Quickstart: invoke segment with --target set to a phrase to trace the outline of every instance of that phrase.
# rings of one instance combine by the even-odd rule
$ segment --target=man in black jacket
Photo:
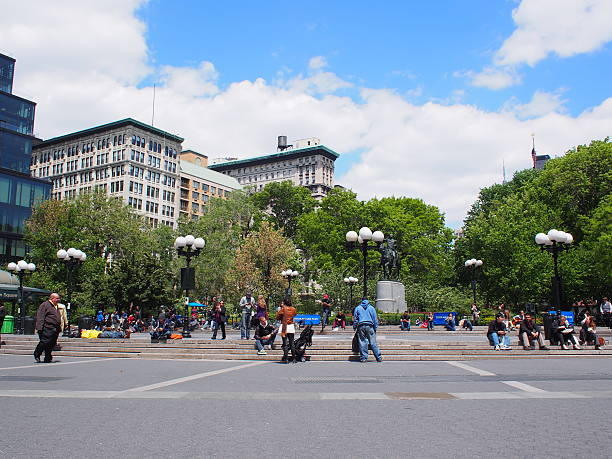
[[[278,330],[274,328],[271,324],[270,325],[265,317],[260,317],[260,322],[256,329],[254,339],[255,337],[255,347],[258,351],[258,355],[266,355],[264,348],[265,345],[270,345],[270,348],[273,349],[274,343]]]
[[[487,337],[491,345],[494,346],[494,350],[511,350],[510,341],[504,320],[504,314],[498,313],[495,319],[489,324],[487,333]]]
[[[536,325],[530,313],[525,314],[525,319],[521,323],[519,331],[519,335],[522,339],[523,345],[523,350],[533,350],[534,346],[531,345],[532,341],[537,341],[540,350],[548,350],[548,347],[544,346],[544,341],[541,332],[540,327]]]
[[[56,293],[52,293],[47,301],[44,302],[39,306],[36,317],[35,329],[38,333],[40,340],[34,352],[34,357],[36,362],[40,362],[40,358],[44,350],[45,355],[44,362],[48,363],[52,361],[52,351],[57,341],[61,328],[61,318],[56,306],[60,300],[60,296]]]

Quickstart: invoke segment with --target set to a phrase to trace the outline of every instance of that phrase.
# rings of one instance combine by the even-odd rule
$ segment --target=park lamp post
[[[555,229],[551,229],[547,234],[543,233],[538,233],[535,237],[535,241],[542,251],[547,251],[551,253],[553,258],[554,272],[554,276],[552,280],[552,291],[553,305],[558,310],[560,310],[562,299],[561,277],[559,276],[558,267],[558,254],[569,249],[573,241],[573,236],[569,233],[559,231]]]
[[[466,268],[470,271],[471,275],[471,286],[473,294],[473,303],[476,304],[476,269],[483,265],[483,261],[479,259],[473,259],[466,260],[464,264]]]
[[[353,307],[353,289],[354,285],[358,282],[358,279],[354,277],[345,277],[343,280],[346,285],[348,285],[350,294],[349,299],[350,297],[349,304],[352,309]]]
[[[345,236],[348,250],[353,250],[357,249],[361,250],[363,257],[363,299],[367,299],[367,255],[369,250],[379,250],[380,245],[384,242],[384,234],[380,231],[376,231],[372,232],[369,227],[362,227],[359,231],[359,233],[352,231],[347,232]],[[376,245],[368,244],[372,240]]]
[[[292,295],[291,284],[292,279],[296,278],[299,274],[298,271],[288,269],[281,272],[281,275],[288,280],[288,288],[287,288],[285,293],[288,297]]]
[[[19,279],[18,295],[18,299],[20,318],[20,325],[19,329],[21,334],[25,334],[25,312],[23,292],[23,282],[24,276],[28,273],[34,272],[36,269],[36,265],[33,263],[29,263],[24,260],[20,260],[16,263],[12,262],[7,265],[7,269],[17,275]]]
[[[199,256],[205,245],[204,239],[199,237],[197,238],[191,235],[181,236],[175,238],[174,247],[177,251],[178,255],[186,258],[186,267],[181,269],[181,289],[185,291],[185,311],[183,321],[183,327],[182,336],[185,338],[191,338],[189,327],[189,290],[195,290],[195,268],[190,267],[191,258]]]
[[[74,285],[74,272],[76,268],[86,260],[87,256],[83,251],[73,248],[69,248],[68,250],[59,249],[56,255],[59,260],[64,262],[66,267],[67,279],[67,303],[66,307],[67,317],[67,327],[64,329],[63,336],[66,337],[70,336],[71,306],[71,297]]]

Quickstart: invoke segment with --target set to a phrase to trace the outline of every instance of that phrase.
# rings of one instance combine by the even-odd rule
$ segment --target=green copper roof
[[[217,184],[232,189],[242,189],[242,187],[237,180],[230,176],[211,170],[208,168],[196,165],[188,161],[182,160],[179,164],[181,173],[187,174],[207,182]]]
[[[232,168],[239,165],[261,161],[266,162],[272,160],[281,160],[293,156],[299,156],[305,153],[313,151],[321,150],[334,158],[334,160],[339,157],[339,154],[332,150],[322,145],[313,146],[299,149],[293,149],[275,153],[273,154],[249,158],[240,160],[230,161],[212,165],[208,165],[210,169],[219,169]]]
[[[159,135],[173,141],[181,143],[185,140],[183,138],[154,127],[131,118],[127,118],[121,120],[97,126],[72,133],[48,139],[37,145],[36,148],[44,148],[52,144],[61,143],[74,138],[95,134],[113,129],[132,125],[154,134]]]

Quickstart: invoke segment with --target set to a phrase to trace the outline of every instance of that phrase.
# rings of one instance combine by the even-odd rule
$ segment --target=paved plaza
[[[311,362],[288,365],[272,362],[60,358],[53,364],[35,364],[30,356],[0,355],[0,404],[2,408],[0,457],[142,457],[148,455],[195,457],[439,457],[528,457],[536,451],[540,457],[609,457],[612,440],[608,427],[612,405],[612,358],[581,358],[517,360],[511,359],[462,362],[389,362],[360,364],[355,362]]]

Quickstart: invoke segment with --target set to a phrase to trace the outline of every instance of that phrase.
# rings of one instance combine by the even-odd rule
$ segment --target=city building
[[[274,182],[291,181],[295,185],[301,185],[307,187],[316,199],[322,199],[334,186],[334,162],[340,156],[336,152],[320,144],[320,140],[316,138],[301,139],[288,146],[286,136],[279,136],[277,153],[245,159],[210,164],[209,168],[235,178],[244,188],[250,188],[255,191],[260,191],[266,184]]]
[[[24,240],[25,221],[31,216],[32,207],[39,202],[48,198],[51,186],[48,180],[32,178],[29,169],[33,145],[40,141],[33,134],[35,111],[35,103],[12,94],[15,59],[0,53],[0,264],[25,258],[27,250]]]
[[[545,165],[548,160],[550,160],[550,156],[548,155],[537,155],[536,153],[535,146],[535,142],[533,139],[533,144],[531,153],[533,165],[533,169],[541,170],[544,169]]]
[[[80,193],[95,190],[101,190],[112,196],[120,198],[142,215],[154,227],[161,225],[174,227],[178,218],[178,187],[180,182],[178,156],[182,149],[183,138],[130,118],[128,118],[43,141],[33,148],[31,171],[33,176],[52,180],[51,198],[59,200],[73,199]]]
[[[243,188],[233,177],[214,171],[206,167],[208,163],[207,156],[192,150],[186,150],[181,152],[179,165],[180,169],[180,192],[179,217],[191,219],[196,219],[204,213],[207,203],[213,198],[227,198],[230,192]]]

